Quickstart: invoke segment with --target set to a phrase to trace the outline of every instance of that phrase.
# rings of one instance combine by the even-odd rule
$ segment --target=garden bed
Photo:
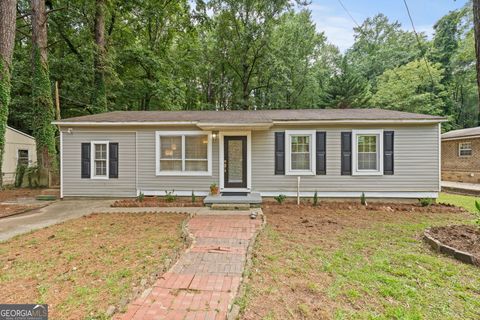
[[[455,258],[464,262],[480,266],[480,230],[478,227],[469,225],[451,225],[449,226],[435,227],[426,230],[425,235],[426,239],[435,250],[454,257]]]
[[[46,204],[25,205],[19,204],[0,204],[0,218],[2,218],[14,215],[23,213],[46,206]]]
[[[204,206],[203,197],[196,197],[195,202],[192,202],[192,199],[189,197],[177,198],[173,200],[165,197],[146,197],[141,200],[137,198],[133,199],[124,199],[115,201],[110,207],[200,207]]]

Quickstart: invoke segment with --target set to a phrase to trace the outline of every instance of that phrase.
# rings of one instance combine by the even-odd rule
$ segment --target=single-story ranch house
[[[163,195],[167,192],[188,196],[193,192],[200,196],[208,194],[210,185],[216,182],[222,192],[254,192],[266,196],[284,195],[289,196],[312,196],[317,191],[319,197],[358,197],[364,192],[367,197],[402,198],[436,198],[440,189],[440,123],[446,120],[442,117],[377,109],[299,109],[293,110],[223,111],[120,111],[72,118],[54,122],[60,127],[61,147],[61,196],[133,197],[139,195]]]
[[[441,135],[442,143],[442,180],[447,181],[451,181],[473,183],[480,183],[480,127],[476,127],[474,128],[470,128],[450,131]]]

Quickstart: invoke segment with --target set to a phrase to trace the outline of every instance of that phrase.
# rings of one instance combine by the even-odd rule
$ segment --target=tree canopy
[[[300,1],[274,0],[270,1],[250,0],[131,0],[57,0],[46,1],[48,12],[48,57],[50,88],[59,87],[62,118],[113,110],[173,110],[311,108],[356,108],[375,107],[448,116],[451,121],[448,128],[459,128],[477,125],[478,93],[476,84],[475,55],[471,4],[447,14],[436,22],[432,39],[421,33],[417,35],[381,14],[368,18],[354,29],[355,41],[351,48],[342,53],[315,26],[308,5]],[[34,114],[32,83],[32,53],[30,1],[19,0],[17,7],[17,28],[13,58],[11,98],[8,121],[12,125],[32,134]]]

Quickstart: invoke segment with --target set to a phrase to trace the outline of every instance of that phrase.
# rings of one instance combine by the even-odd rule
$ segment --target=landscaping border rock
[[[435,251],[452,257],[464,263],[471,264],[475,266],[480,267],[480,259],[471,254],[470,253],[458,250],[450,246],[444,244],[435,238],[430,231],[430,227],[424,231],[424,239]]]
[[[263,210],[260,209],[261,214],[258,216],[262,218],[262,223],[261,227],[257,230],[253,236],[247,249],[246,258],[246,263],[242,277],[241,285],[236,294],[235,299],[232,304],[230,310],[227,315],[227,320],[234,320],[239,319],[240,311],[240,306],[235,302],[239,297],[243,297],[246,293],[246,289],[249,281],[249,277],[247,274],[251,272],[251,270],[253,263],[252,259],[254,246],[257,238],[260,233],[265,227],[267,222],[266,217],[263,213]]]

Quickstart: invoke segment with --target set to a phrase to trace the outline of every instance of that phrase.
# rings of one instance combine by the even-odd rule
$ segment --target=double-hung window
[[[109,167],[108,169],[109,157],[109,143],[106,141],[91,141],[91,147],[92,153],[91,157],[93,161],[91,162],[92,168],[91,170],[93,179],[108,179],[108,173]]]
[[[212,168],[211,167],[212,150],[211,133],[203,131],[156,131],[156,175],[211,175]]]
[[[18,149],[17,152],[17,164],[20,165],[24,166],[28,166],[30,162],[29,161],[29,150],[27,149]]]
[[[352,133],[353,169],[353,175],[382,175],[383,169],[383,161],[381,161],[383,152],[383,130],[354,130]]]
[[[472,155],[472,147],[471,142],[461,142],[463,143],[459,143],[458,155],[461,157],[467,157]]]
[[[314,159],[315,149],[315,131],[305,130],[287,130],[285,135],[286,143],[286,150],[287,166],[286,175],[315,175],[315,163]]]

